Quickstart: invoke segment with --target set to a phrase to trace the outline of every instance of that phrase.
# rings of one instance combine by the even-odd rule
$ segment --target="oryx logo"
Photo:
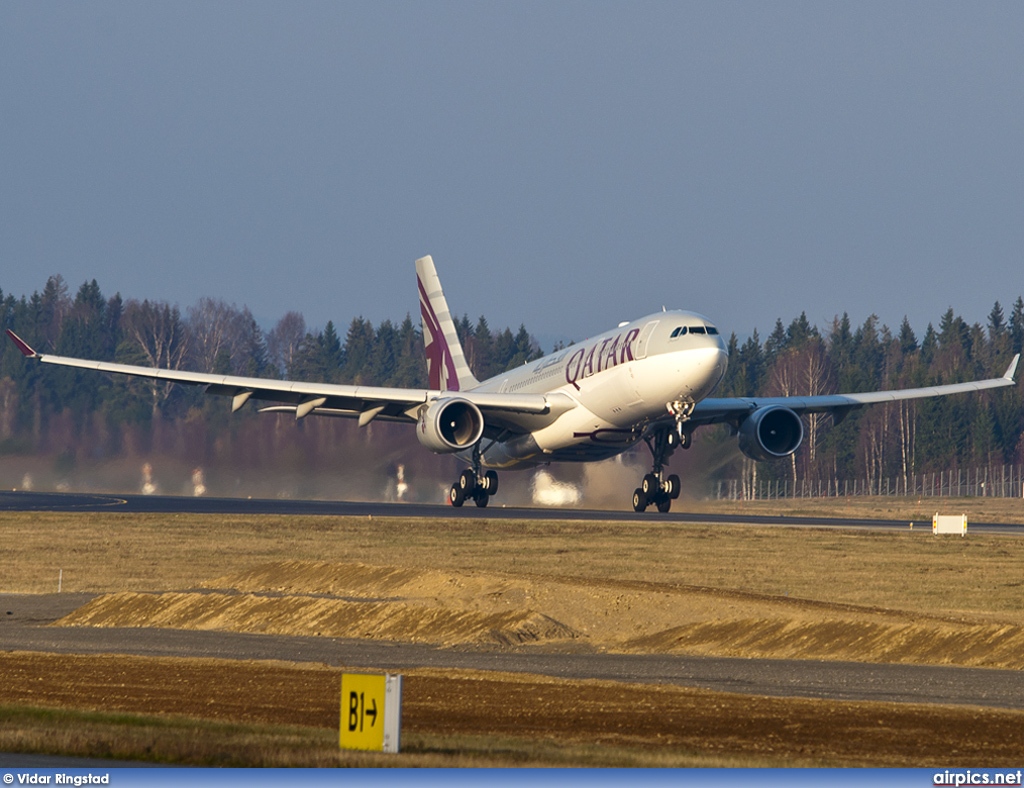
[[[447,391],[458,391],[460,387],[453,357],[447,341],[422,282],[418,276],[418,286],[428,372],[428,384],[431,389]]]

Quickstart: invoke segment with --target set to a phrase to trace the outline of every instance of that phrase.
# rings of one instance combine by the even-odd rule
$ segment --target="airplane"
[[[448,502],[458,508],[469,500],[484,508],[499,489],[497,470],[533,467],[550,463],[600,461],[617,455],[644,441],[652,454],[652,466],[632,495],[633,510],[668,512],[682,489],[679,475],[664,472],[675,449],[690,447],[695,429],[718,422],[730,425],[743,455],[760,462],[789,456],[800,447],[804,434],[802,414],[831,413],[837,420],[855,408],[878,403],[964,393],[1014,385],[1019,353],[1000,378],[921,388],[831,395],[715,398],[710,396],[726,372],[729,354],[719,329],[701,313],[668,309],[635,320],[481,382],[473,376],[466,359],[431,256],[417,259],[416,266],[429,389],[414,389],[298,382],[153,368],[38,353],[10,329],[6,332],[24,356],[39,362],[206,387],[206,394],[230,397],[233,413],[252,399],[273,403],[259,412],[292,413],[297,421],[310,415],[356,419],[361,428],[376,420],[414,424],[418,441],[433,453],[458,455],[470,465],[449,488]]]

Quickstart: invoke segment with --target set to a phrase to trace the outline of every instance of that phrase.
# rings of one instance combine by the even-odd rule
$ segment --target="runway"
[[[422,504],[276,499],[228,498],[9,491],[0,491],[0,511],[24,512],[31,511],[67,512],[112,511],[131,513],[184,513],[238,515],[297,515],[425,518],[542,520],[617,522],[684,522],[772,525],[795,527],[880,529],[907,529],[907,520],[807,517],[698,513],[674,511],[668,513],[496,506],[485,508]],[[1024,525],[1015,523],[971,522],[970,529],[977,532],[1024,534]],[[913,523],[918,527],[931,527],[930,520]]]

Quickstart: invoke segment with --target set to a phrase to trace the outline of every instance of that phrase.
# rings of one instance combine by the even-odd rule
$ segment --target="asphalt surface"
[[[506,519],[624,522],[688,522],[877,529],[907,529],[907,520],[806,517],[694,513],[675,511],[663,514],[653,511],[642,513],[621,511],[494,506],[482,509],[472,505],[459,508],[442,505],[332,501],[306,501],[286,499],[259,499],[34,492],[16,491],[0,491],[0,511],[113,511],[131,513],[170,513],[363,516],[425,518]],[[1024,534],[1024,525],[1011,523],[971,522],[971,531]],[[914,524],[931,526],[930,521]]]

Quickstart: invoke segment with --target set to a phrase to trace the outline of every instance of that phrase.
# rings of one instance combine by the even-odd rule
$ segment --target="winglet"
[[[1014,356],[1014,357],[1006,371],[1003,377],[1008,380],[1014,380],[1016,371],[1020,357],[1019,353]]]
[[[36,358],[40,355],[33,350],[27,343],[14,333],[11,329],[7,329],[6,333],[18,348],[23,355],[28,358]]]

